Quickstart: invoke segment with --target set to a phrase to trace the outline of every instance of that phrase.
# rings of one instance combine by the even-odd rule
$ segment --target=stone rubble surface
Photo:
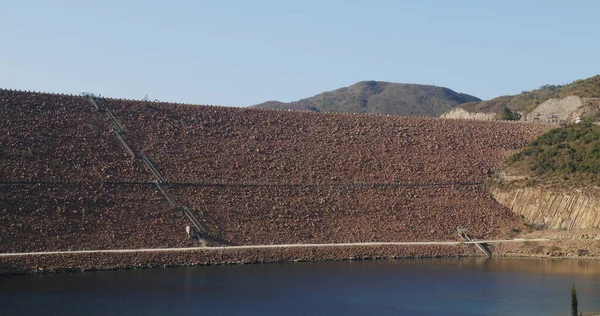
[[[485,179],[501,166],[504,159],[540,134],[550,129],[552,125],[380,116],[330,114],[170,104],[153,102],[101,99],[99,103],[113,112],[126,131],[123,136],[135,152],[148,156],[166,179],[165,190],[178,205],[189,207],[208,230],[208,245],[237,245],[299,243],[338,243],[347,242],[457,240],[456,227],[464,227],[476,238],[500,237],[523,224],[521,220],[493,199],[484,186]],[[85,97],[0,90],[0,196],[0,252],[177,247],[198,245],[186,237],[185,226],[191,223],[182,213],[168,204],[153,183],[155,179],[140,161],[129,156],[111,131],[112,124],[105,113],[98,112]],[[339,259],[353,257],[349,250],[330,256]],[[426,255],[448,255],[445,250],[437,254],[425,250]],[[219,262],[212,256],[203,262]],[[173,263],[187,262],[173,257]],[[2,258],[1,263],[15,260]]]

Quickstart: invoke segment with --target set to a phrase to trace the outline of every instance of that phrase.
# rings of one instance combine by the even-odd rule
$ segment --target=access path
[[[131,249],[88,250],[66,251],[31,252],[17,253],[0,253],[0,257],[23,256],[47,255],[64,254],[82,254],[105,253],[128,253],[151,252],[174,252],[197,251],[241,250],[246,249],[261,249],[284,248],[302,248],[335,247],[377,246],[396,246],[419,245],[459,245],[470,244],[493,243],[534,242],[541,242],[550,241],[550,239],[542,238],[537,239],[520,239],[498,240],[451,241],[414,242],[375,242],[353,243],[336,243],[314,244],[289,244],[257,245],[228,246],[212,247],[197,247],[175,248],[153,248]]]

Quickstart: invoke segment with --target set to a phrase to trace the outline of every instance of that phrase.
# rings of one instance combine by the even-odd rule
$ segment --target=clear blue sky
[[[340,0],[266,1],[106,0],[100,1],[0,0],[0,87],[7,88],[65,93],[94,92],[106,96],[141,99],[147,94],[152,99],[200,104],[245,106],[269,100],[292,101],[365,80],[376,80],[439,85],[486,99],[505,94],[515,94],[547,84],[560,84],[600,74],[600,1],[441,1],[368,1]]]

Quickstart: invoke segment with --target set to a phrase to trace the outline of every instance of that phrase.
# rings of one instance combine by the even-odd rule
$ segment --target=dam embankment
[[[188,238],[184,228],[191,223],[179,208],[186,206],[207,230],[205,238],[210,245],[240,245],[302,243],[331,243],[389,241],[443,241],[456,239],[455,227],[464,227],[476,238],[501,238],[524,226],[521,218],[494,199],[484,186],[485,179],[501,166],[506,157],[554,126],[542,124],[314,113],[247,109],[110,99],[95,99],[102,111],[98,111],[87,97],[0,90],[0,146],[0,247],[2,252],[179,247],[197,246],[198,242]],[[2,267],[20,267],[29,271],[51,266],[55,269],[84,269],[89,264],[95,268],[112,267],[218,263],[276,261],[277,253],[248,253],[215,258],[199,252],[181,259],[167,256],[160,260],[155,255],[121,256],[110,263],[101,258],[45,257],[0,260]],[[293,251],[281,255],[280,260],[346,259],[356,257],[454,256],[461,251],[399,250],[353,249],[341,253],[310,256]],[[165,178],[160,188],[178,205],[173,206],[156,186],[156,178],[141,157],[146,157]],[[118,121],[124,131],[115,131],[113,118]],[[127,143],[131,151],[124,147],[120,138]]]

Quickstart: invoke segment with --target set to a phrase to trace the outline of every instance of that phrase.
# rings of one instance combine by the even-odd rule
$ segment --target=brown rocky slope
[[[341,115],[198,106],[106,99],[100,102],[114,113],[126,130],[125,138],[136,152],[147,155],[167,179],[166,190],[178,204],[189,207],[208,229],[211,242],[236,245],[292,243],[441,240],[455,239],[455,227],[461,226],[477,237],[502,237],[522,224],[521,219],[495,201],[487,192],[483,184],[489,173],[497,169],[508,155],[552,126],[548,125],[353,115]],[[0,90],[0,112],[9,124],[0,125],[0,141],[4,152],[0,159],[0,236],[4,252],[97,249],[176,247],[191,245],[184,231],[187,219],[168,205],[153,185],[154,179],[138,160],[130,158],[110,132],[110,124],[85,98]]]

